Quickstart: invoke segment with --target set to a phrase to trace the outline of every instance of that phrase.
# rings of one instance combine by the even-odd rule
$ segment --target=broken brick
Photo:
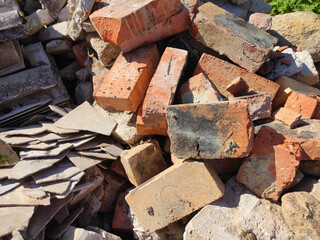
[[[133,230],[133,224],[132,220],[129,216],[130,210],[129,206],[126,201],[124,197],[128,194],[127,190],[126,192],[120,194],[116,205],[114,216],[112,223],[112,229],[119,231],[126,232],[132,232]]]
[[[130,191],[125,198],[131,210],[145,231],[153,232],[156,230],[161,229],[174,222],[184,217],[206,205],[222,197],[224,193],[224,186],[220,179],[212,167],[208,166],[201,162],[191,160],[187,160],[183,162],[172,166],[159,174],[144,184]],[[177,179],[183,179],[183,181],[177,181]]]
[[[235,159],[228,158],[230,159],[215,159],[205,160],[207,163],[211,165],[218,174],[225,174],[236,173],[239,169],[243,161],[243,159],[237,158],[233,158]]]
[[[268,15],[270,14],[261,13],[257,12],[250,15],[249,19],[249,23],[250,23],[256,26],[260,29],[264,31],[269,31],[271,29],[272,25],[272,16]]]
[[[282,122],[287,125],[291,128],[295,128],[297,125],[305,123],[301,119],[302,115],[290,109],[281,107],[279,110],[275,112],[274,117],[277,120]]]
[[[194,104],[172,105],[167,108],[168,129],[168,133],[171,143],[171,153],[178,158],[211,159],[234,158],[240,158],[248,156],[251,150],[253,141],[253,124],[248,113],[246,101],[241,100],[239,101],[228,101],[209,104]]]
[[[81,68],[85,67],[85,62],[88,56],[87,50],[88,46],[87,42],[84,41],[84,42],[78,44],[72,47],[72,51],[75,58],[75,59],[80,66]]]
[[[234,79],[241,76],[249,87],[248,91],[263,92],[268,93],[272,100],[279,88],[279,85],[269,80],[230,63],[217,58],[213,56],[207,54],[203,54],[195,70],[194,75],[198,74],[202,72],[207,76],[221,94],[226,97],[232,97],[233,95],[226,90],[228,84],[230,84]]]
[[[235,96],[245,92],[247,91],[249,87],[248,86],[245,81],[240,77],[238,77],[235,79],[228,85],[227,86],[226,90],[231,93],[231,94]]]
[[[104,108],[125,111],[136,111],[148,87],[150,81],[155,71],[160,58],[156,45],[153,44],[146,47],[141,48],[126,54],[121,53],[101,85],[99,89],[95,94],[94,97],[99,105]]]
[[[159,64],[155,73],[151,80],[142,105],[142,117],[143,127],[148,129],[148,135],[150,134],[167,135],[167,131],[166,108],[173,102],[178,84],[184,70],[186,63],[188,52],[184,50],[167,47],[160,60]],[[138,133],[143,135],[143,132],[139,132],[140,127],[138,130]]]

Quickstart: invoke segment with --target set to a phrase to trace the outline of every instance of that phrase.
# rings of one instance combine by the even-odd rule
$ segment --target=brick
[[[132,148],[129,150],[124,150],[121,154],[121,162],[125,170],[129,180],[133,185],[138,186],[167,168],[166,163],[164,159],[160,148],[158,142],[154,141],[153,142],[142,144]]]
[[[253,139],[253,125],[248,112],[246,101],[226,101],[212,104],[194,104],[174,105],[167,107],[168,132],[171,142],[171,153],[178,158],[211,159],[234,158],[240,158],[248,156],[252,147]]]
[[[255,26],[215,5],[209,2],[208,2],[199,7],[199,11],[193,21],[193,24],[190,31],[191,35],[198,41],[221,54],[226,56],[235,63],[252,72],[256,72],[260,67],[264,63],[268,60],[268,55],[272,50],[277,40],[269,34],[259,29]]]
[[[41,66],[46,65],[50,66],[51,64],[49,59],[48,58],[47,54],[44,49],[41,42],[37,42],[35,43],[26,45],[23,49],[24,51],[24,56],[28,61],[31,67],[37,67]]]
[[[179,89],[179,94],[180,102],[184,104],[193,103],[212,103],[220,101],[222,99],[220,95],[213,84],[210,81],[203,73],[200,73],[191,78],[183,84],[181,86]]]
[[[230,84],[234,79],[241,76],[249,87],[248,91],[261,92],[270,94],[272,100],[279,88],[279,85],[267,79],[236,66],[228,62],[224,61],[212,56],[207,54],[203,54],[195,70],[194,75],[198,74],[202,72],[207,76],[221,94],[226,97],[232,97],[233,95],[226,90],[228,84]]]
[[[88,56],[87,49],[88,49],[88,45],[87,42],[83,41],[83,42],[76,45],[72,47],[72,51],[75,58],[75,59],[79,65],[79,66],[83,68],[85,66],[85,62]]]
[[[107,42],[112,42],[120,46],[123,51],[127,52],[143,44],[148,41],[148,35],[150,35],[150,29],[154,31],[154,27],[157,26],[159,31],[160,24],[162,24],[181,10],[183,6],[179,0],[170,1],[168,0],[163,1],[157,0],[145,0],[141,1],[133,0],[128,1],[122,0],[113,5],[112,4],[97,11],[90,15],[90,20],[103,40]],[[132,47],[128,47],[128,45],[132,45]],[[126,48],[122,46],[127,45]],[[159,38],[154,41],[160,40]],[[147,14],[152,13],[154,14]]]
[[[172,166],[156,176],[146,183],[134,189],[126,196],[126,200],[139,223],[145,231],[153,232],[166,226],[184,217],[206,205],[222,197],[224,193],[224,186],[216,173],[210,166],[206,166],[203,162],[199,162],[190,160],[187,160],[182,163]]]
[[[47,10],[50,14],[56,18],[58,15],[60,11],[63,7],[66,4],[67,0],[39,0],[39,1],[41,4],[43,9]]]
[[[63,22],[57,23],[49,26],[40,30],[38,37],[40,41],[47,41],[55,39],[58,39],[69,38],[67,30],[69,21],[65,21]]]
[[[320,90],[316,88],[303,83],[287,77],[280,77],[280,78],[276,80],[276,83],[280,85],[279,91],[277,93],[274,99],[273,100],[273,110],[275,110],[281,107],[283,107],[288,97],[292,91],[298,91],[302,92],[320,94]]]
[[[231,94],[235,96],[238,95],[247,91],[249,87],[248,86],[243,78],[239,77],[237,77],[228,85],[227,86],[226,90],[231,93]]]
[[[104,81],[97,92],[94,97],[99,105],[104,108],[125,111],[136,111],[146,91],[150,81],[155,71],[160,58],[156,45],[150,45],[147,47],[141,48],[126,54],[120,54],[110,71],[108,73]]]
[[[263,126],[260,129],[254,141],[252,153],[243,163],[240,168],[237,175],[237,180],[244,185],[258,196],[267,199],[274,201],[278,201],[282,192],[290,186],[294,180],[301,159],[303,155],[303,151],[298,143],[286,138],[281,134],[271,128]]]
[[[127,176],[120,159],[118,157],[117,160],[116,160],[112,162],[110,167],[109,170],[114,173],[121,177],[126,178],[127,178]]]
[[[112,223],[112,229],[117,231],[128,232],[132,232],[133,230],[133,224],[132,220],[129,216],[130,210],[129,206],[127,203],[125,199],[125,197],[128,193],[127,191],[125,192],[120,194],[116,205],[114,216]]]
[[[53,40],[47,43],[46,46],[46,51],[49,53],[54,54],[58,54],[71,51],[71,42],[69,40],[65,39],[56,39],[58,40]]]
[[[278,111],[275,112],[274,117],[277,120],[282,122],[290,127],[291,129],[296,127],[297,125],[305,123],[301,119],[302,115],[290,109],[281,107]]]
[[[225,174],[236,173],[239,169],[243,161],[243,159],[236,158],[232,159],[231,158],[229,159],[216,159],[204,160],[213,167],[218,174]]]
[[[270,14],[260,13],[254,13],[250,15],[249,19],[249,23],[250,23],[256,26],[260,29],[264,31],[269,31],[271,29],[272,25],[272,16],[268,15]]]
[[[314,116],[319,103],[316,99],[302,93],[293,91],[289,96],[284,106],[284,107],[292,110],[310,119]]]
[[[44,26],[49,25],[54,22],[54,20],[50,14],[45,10],[41,9],[40,9],[36,11],[27,16],[26,17],[27,21],[25,25],[24,23],[24,28],[26,32],[26,36],[30,36],[36,33],[44,27]]]
[[[315,111],[314,116],[313,114],[313,119],[320,119],[320,94],[317,94],[307,93],[308,96],[313,98],[317,100],[318,103],[316,108]]]
[[[22,69],[25,67],[21,50],[18,40],[14,41],[11,41],[0,43],[0,56],[1,54],[0,63],[0,76],[3,76]]]
[[[174,99],[177,87],[180,79],[182,75],[186,64],[188,52],[184,50],[173,48],[167,47],[161,58],[158,66],[154,75],[151,80],[142,105],[141,115],[143,124],[144,127],[149,129],[148,134],[167,135],[167,131],[166,108],[171,105]]]
[[[234,98],[232,99],[241,100],[246,100],[248,105],[248,109],[250,116],[251,120],[253,121],[261,119],[269,118],[271,116],[272,102],[270,96],[267,94],[257,93],[259,94],[248,95]]]
[[[99,89],[107,75],[107,73],[101,73],[103,74],[95,75],[92,77],[93,85],[93,95],[95,95]]]

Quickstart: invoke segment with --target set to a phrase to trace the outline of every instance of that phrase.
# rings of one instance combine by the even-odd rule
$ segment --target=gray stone
[[[12,168],[8,167],[8,168],[1,167],[0,170],[0,180],[8,178],[9,173],[10,173]]]
[[[39,36],[38,36],[40,41],[47,41],[57,39],[69,38],[68,32],[67,30],[69,22],[68,21],[64,21],[64,22],[57,23],[49,26],[47,28],[43,29],[39,32]]]
[[[320,61],[320,47],[319,49],[320,41],[320,20],[316,14],[311,12],[293,12],[291,13],[283,14],[274,16],[272,22],[272,27],[270,33],[271,34],[279,39],[278,45],[282,46],[289,45],[294,45],[299,47],[309,52],[313,58],[314,62]]]
[[[96,31],[92,24],[90,20],[89,19],[83,22],[83,28],[85,32],[90,33],[96,32]]]
[[[249,12],[258,13],[264,13],[269,14],[272,8],[273,7],[264,0],[250,0],[252,4],[251,5],[249,11]]]
[[[301,161],[300,165],[300,169],[306,174],[318,177],[320,177],[320,161],[312,160],[308,160],[310,161]]]
[[[42,42],[36,42],[38,43],[30,44],[24,47],[24,55],[27,59],[32,67],[38,67],[44,65],[50,65],[50,62],[44,49],[41,43]]]
[[[61,240],[106,240],[101,235],[92,231],[89,231],[81,228],[77,228],[70,226],[62,236],[60,239]]]
[[[13,166],[18,163],[20,159],[19,158],[15,151],[12,150],[4,141],[0,140],[0,166],[2,167],[9,166]]]
[[[64,116],[65,116],[68,112],[62,108],[59,107],[54,105],[49,105],[49,107],[51,110],[52,111],[63,117]]]
[[[72,130],[60,128],[55,126],[54,124],[50,123],[42,123],[42,125],[46,130],[47,128],[47,131],[58,134],[68,134],[77,133],[80,131],[76,130]]]
[[[290,190],[294,192],[301,191],[307,192],[311,194],[320,201],[320,181],[317,179],[313,177],[307,176],[305,176],[300,182]]]
[[[90,102],[92,103],[94,101],[93,96],[93,86],[92,81],[83,81],[81,78],[80,81],[77,85],[75,91],[75,95],[77,103],[77,104],[81,104],[84,102]]]
[[[275,80],[283,76],[289,77],[293,75],[302,71],[303,67],[303,63],[301,60],[293,50],[292,48],[288,48],[281,52],[284,54],[284,57],[275,60],[275,65],[271,72],[266,75],[265,77],[271,80]],[[282,63],[282,59],[283,60],[291,61],[289,65],[285,64]]]
[[[45,10],[44,10],[41,9],[34,12],[27,16],[26,17],[27,21],[24,25],[24,28],[26,32],[26,36],[31,36],[39,31],[45,26],[49,25],[49,24],[53,23],[54,20],[49,13]]]
[[[250,3],[247,0],[243,1],[237,1],[237,4],[231,3],[230,1],[222,0],[211,0],[209,1],[229,12],[243,19],[246,19],[248,11],[250,7]]]
[[[69,22],[68,29],[68,33],[72,40],[74,40],[74,41],[78,39],[82,30],[82,23],[86,20],[87,20],[92,9],[93,5],[95,2],[95,0],[79,0],[77,5],[73,13],[71,21]]]
[[[68,6],[65,6],[60,12],[58,16],[58,22],[69,21],[72,19],[72,12],[70,12],[70,8],[69,10]]]
[[[16,41],[11,41],[0,43],[0,57],[1,55],[0,62],[0,76],[4,76],[22,69],[25,67],[21,50],[20,46],[19,41],[15,40]]]
[[[47,11],[55,18],[57,17],[60,11],[63,7],[66,4],[67,0],[39,0],[39,1],[41,4],[43,9],[45,9]]]
[[[121,144],[117,143],[115,144],[110,144],[104,147],[101,147],[105,152],[110,154],[116,157],[119,157],[123,151],[123,146],[122,148]]]
[[[10,75],[11,76],[0,77],[0,103],[4,103],[4,102],[36,92],[42,89],[46,89],[54,87],[56,85],[56,81],[49,66],[43,66],[34,68]]]
[[[2,182],[0,182],[0,195],[2,195],[21,185],[23,183],[21,182],[20,182],[12,180],[8,179],[10,180],[6,180]]]
[[[116,157],[113,156],[108,153],[101,152],[87,151],[78,151],[77,153],[81,155],[82,156],[91,157],[99,159],[108,160],[116,160]]]
[[[104,239],[109,240],[121,240],[121,238],[115,235],[105,231],[105,230],[95,227],[91,226],[87,227],[86,229],[97,233],[101,235]]]
[[[66,80],[71,81],[77,78],[77,75],[76,77],[75,72],[81,69],[81,68],[77,62],[73,62],[62,69],[60,71],[60,75],[62,79]]]
[[[0,9],[0,42],[3,42],[12,40],[17,39],[21,37],[25,34],[24,28],[23,28],[21,19],[19,15],[19,6],[18,6],[16,1],[11,1],[16,3],[11,4],[6,1],[1,4]]]
[[[252,147],[253,139],[253,125],[247,109],[247,103],[244,101],[231,101],[227,102],[221,102],[210,104],[192,104],[172,105],[167,108],[168,134],[171,142],[171,153],[176,157],[182,159],[187,159],[191,158],[200,159],[242,158],[249,155]]]
[[[51,157],[55,157],[62,153],[62,152],[66,151],[72,147],[72,144],[68,143],[61,143],[57,145],[57,147],[51,150],[45,151],[47,150],[31,150],[21,151],[20,154],[21,159],[25,159],[42,158]]]
[[[239,237],[246,231],[250,231],[257,237],[249,239],[269,240],[271,239],[294,240],[295,237],[286,224],[282,215],[280,206],[269,201],[268,200],[260,199],[242,185],[238,183],[234,177],[227,182],[224,196],[220,199],[206,206],[195,216],[191,220],[186,226],[183,240],[226,240],[224,239],[233,240],[243,239]]]
[[[82,171],[83,171],[92,167],[104,161],[104,159],[99,159],[91,157],[83,156],[80,155],[76,153],[72,152],[69,152],[67,156],[70,161]]]
[[[31,14],[37,10],[42,8],[41,3],[40,5],[39,0],[26,0],[25,3],[23,11],[28,14]]]
[[[88,102],[85,102],[79,106],[65,116],[61,118],[56,122],[55,121],[55,126],[61,128],[78,130],[89,131],[109,136],[115,128],[116,124],[112,118],[104,116],[94,109]]]
[[[71,42],[69,40],[65,39],[56,39],[58,40],[53,40],[47,43],[46,46],[46,50],[48,53],[57,54],[63,53],[66,52],[71,51]]]

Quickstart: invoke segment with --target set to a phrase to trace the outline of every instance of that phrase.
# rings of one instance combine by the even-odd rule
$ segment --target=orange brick
[[[112,4],[97,11],[90,15],[90,20],[103,40],[107,42],[112,42],[120,46],[123,51],[127,52],[146,43],[153,42],[185,30],[187,30],[190,22],[188,11],[185,11],[187,18],[184,17],[178,14],[181,10],[183,6],[179,0],[144,0],[140,1],[136,0],[122,0],[117,2],[117,4]],[[179,15],[178,19],[171,16],[176,16]],[[171,22],[175,22],[172,26]]]
[[[237,77],[242,77],[248,86],[249,87],[248,91],[263,92],[270,94],[272,100],[279,88],[279,85],[269,80],[230,63],[219,59],[213,56],[207,54],[203,54],[195,70],[194,75],[198,74],[202,72],[206,74],[206,75],[214,85],[220,93],[226,97],[232,97],[233,95],[226,90],[228,85]]]
[[[205,160],[208,164],[212,166],[218,174],[225,174],[236,173],[239,169],[243,161],[243,159],[238,159],[240,158],[231,159],[215,159]]]
[[[247,91],[248,90],[248,86],[245,81],[240,77],[238,77],[235,79],[228,85],[226,90],[232,94],[233,96],[238,95]]]
[[[183,84],[181,86],[179,90],[179,96],[181,103],[185,104],[190,103],[212,103],[217,102],[221,100],[221,96],[220,95],[217,91],[214,86],[206,76],[202,73],[196,75]]]
[[[296,92],[292,92],[288,98],[284,106],[284,107],[292,110],[310,119],[313,118],[314,115],[316,111],[318,104],[318,103],[317,99],[313,98],[302,93]]]
[[[295,128],[298,125],[304,123],[303,120],[301,120],[302,115],[290,109],[281,107],[278,111],[274,113],[274,118],[277,120],[282,122],[287,125],[291,128]]]
[[[188,52],[184,50],[167,47],[160,60],[160,62],[154,75],[151,81],[144,100],[142,106],[142,119],[143,125],[149,129],[149,134],[167,135],[167,130],[166,109],[173,101],[178,84],[184,70],[186,63]],[[139,131],[138,129],[138,133],[141,134]]]
[[[85,60],[87,59],[88,55],[87,50],[88,46],[87,42],[84,41],[84,42],[78,44],[72,47],[72,51],[76,61],[81,67],[82,69],[85,65]]]
[[[136,111],[148,87],[150,81],[154,73],[160,57],[156,45],[153,44],[146,47],[138,49],[127,54],[120,54],[110,71],[108,72],[106,77],[99,89],[94,96],[100,106],[106,109],[112,109],[124,111]]]
[[[92,77],[93,85],[93,95],[97,94],[96,93],[99,89],[107,75],[107,73],[101,73],[103,74],[96,75]]]

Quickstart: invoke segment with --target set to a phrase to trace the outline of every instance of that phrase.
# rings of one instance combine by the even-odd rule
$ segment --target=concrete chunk
[[[25,67],[21,50],[20,46],[19,41],[15,40],[16,41],[11,41],[0,43],[0,57],[1,55],[0,62],[0,76],[4,76],[22,69]]]
[[[40,9],[32,13],[26,17],[27,21],[24,25],[24,28],[26,32],[26,36],[31,36],[36,33],[40,30],[45,26],[50,24],[54,22],[54,20],[50,14],[45,10]]]
[[[212,3],[208,2],[199,7],[199,11],[194,20],[193,25],[190,31],[191,35],[198,41],[218,52],[219,54],[227,56],[228,58],[242,67],[252,72],[256,72],[264,62],[268,61],[268,55],[272,50],[277,40],[269,34],[257,28],[257,27],[230,13]]]
[[[39,0],[39,1],[41,4],[43,9],[44,9],[49,13],[56,18],[57,18],[58,15],[60,11],[63,7],[66,4],[67,0]]]
[[[171,153],[176,157],[182,159],[196,158],[197,159],[211,159],[234,158],[240,158],[248,156],[251,150],[253,141],[253,125],[248,112],[246,101],[237,101],[221,102],[210,104],[196,104],[174,105],[167,107],[168,133],[171,143]]]
[[[125,198],[129,205],[131,210],[145,231],[153,232],[166,226],[186,216],[204,206],[222,197],[224,193],[224,186],[218,176],[213,169],[201,162],[189,160],[182,163],[174,165],[148,181],[131,191]]]
[[[40,41],[47,41],[55,39],[68,38],[69,38],[68,32],[67,31],[68,23],[69,23],[68,21],[64,21],[64,22],[57,23],[49,26],[46,28],[41,30],[38,37]]]
[[[24,55],[28,60],[31,66],[34,67],[38,67],[43,65],[47,65],[49,66],[51,65],[47,55],[40,41],[36,43],[30,44],[24,47]]]

